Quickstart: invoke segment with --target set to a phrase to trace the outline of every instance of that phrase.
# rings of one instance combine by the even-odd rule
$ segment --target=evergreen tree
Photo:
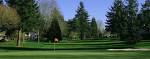
[[[36,27],[42,24],[39,23],[41,23],[40,16],[38,9],[38,6],[36,2],[35,4],[35,0],[12,0],[14,1],[10,0],[8,1],[9,5],[10,6],[16,8],[19,15],[20,15],[21,19],[20,28],[21,26],[22,30],[27,31],[31,31],[38,28]]]
[[[91,27],[91,29],[90,33],[91,31],[91,35],[93,38],[97,38],[98,34],[98,30],[97,25],[95,18],[92,18]]]
[[[127,37],[125,41],[126,41],[127,44],[135,44],[139,41],[138,34],[139,29],[138,26],[138,19],[137,19],[138,5],[137,0],[127,0],[127,5],[128,3],[127,7],[126,12],[127,10],[128,15],[127,13],[128,25],[127,24],[128,28],[128,30],[127,28],[128,34],[125,36]]]
[[[4,3],[3,2],[3,0],[0,0],[0,4]]]
[[[145,39],[149,39],[150,37],[149,38],[150,34],[150,19],[149,21],[150,17],[150,0],[146,0],[144,4],[142,6],[141,12],[140,12],[138,20],[139,19],[141,23],[140,27],[141,25],[140,29],[141,27],[143,31],[142,35],[144,40]]]
[[[78,30],[80,34],[80,38],[81,40],[85,39],[86,34],[88,30],[88,14],[84,7],[83,2],[80,2],[80,4],[77,10],[77,14],[76,14],[74,19],[76,20],[76,25],[78,28]]]
[[[21,19],[21,23],[20,21],[18,29],[21,30],[18,32],[26,32],[33,31],[38,28],[40,28],[36,26],[42,25],[39,23],[41,23],[40,18],[40,14],[38,12],[38,7],[36,3],[35,4],[35,0],[9,0],[8,3],[8,5],[14,8],[16,8],[17,11]],[[20,44],[16,45],[19,46],[20,46]],[[20,39],[17,40],[20,41]]]
[[[48,41],[55,42],[55,37],[56,39],[57,37],[58,41],[62,40],[62,36],[60,27],[58,22],[58,18],[55,18],[54,16],[52,23],[51,22],[51,27],[49,29],[47,33]]]
[[[117,34],[122,38],[120,38],[121,40],[126,32],[127,24],[126,14],[125,9],[125,5],[124,5],[122,0],[115,0],[114,3],[114,4],[111,8],[109,12],[108,11],[106,17],[107,15],[107,20],[106,25],[107,23],[106,28],[106,29],[104,30],[109,31],[113,34]]]
[[[72,19],[68,20],[68,25],[70,33],[72,31],[76,32],[77,30],[76,23],[75,19]]]
[[[53,15],[55,14],[57,17],[58,19],[59,17],[58,22],[60,26],[61,32],[62,30],[62,35],[65,36],[66,36],[67,28],[67,24],[64,20],[63,14],[62,16],[60,9],[59,11],[59,7],[56,0],[43,0],[45,1],[41,0],[38,0],[39,5],[39,9],[41,14],[43,17],[44,23],[43,30],[43,35],[46,35],[44,33],[46,33],[48,31],[51,24]]]
[[[68,26],[68,37],[72,39],[78,39],[79,38],[78,31],[79,28],[76,26],[79,24],[76,23],[77,19],[76,21],[74,17],[73,19],[69,19],[67,22]]]
[[[63,16],[62,16],[57,8],[55,8],[51,11],[53,11],[51,14],[51,21],[52,19],[51,25],[48,30],[46,35],[44,35],[48,38],[48,42],[49,40],[53,42],[54,42],[54,38],[58,38],[59,41],[62,40],[62,32],[60,32],[64,30],[61,29],[61,27],[63,24],[59,22],[63,22],[64,18],[63,20]],[[48,36],[47,37],[47,35],[48,35]]]

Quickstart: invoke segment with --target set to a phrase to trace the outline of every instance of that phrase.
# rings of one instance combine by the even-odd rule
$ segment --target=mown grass
[[[65,40],[63,41],[55,44],[55,51],[54,48],[54,43],[49,43],[41,42],[38,44],[37,42],[25,41],[26,42],[22,43],[22,47],[15,47],[15,41],[3,42],[0,43],[0,59],[150,59],[150,51],[118,51],[109,51],[106,49],[128,48],[132,48],[133,46],[128,46],[124,44],[122,43],[124,42],[119,41],[101,40],[70,40]],[[150,42],[146,42],[141,42],[134,46],[136,47],[137,48],[149,48]]]
[[[52,51],[11,51],[7,52],[1,52],[0,57],[0,58],[5,59],[27,59],[25,58],[30,59],[149,59],[150,57],[150,52],[137,52],[139,51],[135,52],[122,52],[118,51],[114,52],[110,51],[101,51],[89,52],[81,51],[83,52],[79,51],[54,51],[56,52]]]
[[[57,50],[95,50],[106,49],[110,49],[114,48],[112,49],[125,48],[131,48],[131,46],[128,46],[124,44],[123,45],[121,41],[115,41],[101,40],[81,40],[69,41],[65,40],[59,43],[57,43],[53,44],[55,43],[50,43],[40,42],[39,44],[36,42],[27,41],[23,43],[22,42],[22,47],[16,48],[15,45],[15,41],[6,42],[2,43],[0,43],[0,49],[15,50],[15,49],[18,50],[53,50],[55,46],[56,51]]]
[[[146,48],[150,49],[150,42],[141,42],[135,45],[137,49],[138,48]]]

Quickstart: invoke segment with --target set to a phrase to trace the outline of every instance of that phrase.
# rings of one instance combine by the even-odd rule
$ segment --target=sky
[[[98,20],[96,21],[102,21],[100,22],[105,23],[106,18],[107,19],[105,15],[108,13],[106,12],[110,10],[107,10],[113,5],[113,1],[115,0],[82,0],[83,2],[86,10],[88,11],[90,17],[89,18],[90,20],[93,16],[94,17]],[[76,11],[79,5],[79,3],[81,0],[61,0],[57,0],[57,2],[62,14],[64,15],[65,20],[72,19],[76,13]],[[142,3],[146,0],[138,0],[139,4],[140,6],[141,4]]]
[[[93,17],[95,17],[98,22],[102,23],[102,25],[105,25],[106,20],[105,22],[106,18],[107,19],[105,15],[108,13],[106,12],[110,10],[109,9],[113,4],[114,0],[60,0],[56,0],[58,4],[58,6],[61,12],[65,19],[66,20],[71,19],[75,16],[77,8],[78,8],[79,4],[80,1],[83,1],[86,11],[87,10],[90,17],[89,16],[89,20]],[[49,1],[51,0],[38,0],[41,2],[45,4],[49,4]],[[139,10],[141,6],[145,0],[138,0],[139,4]],[[44,8],[45,10],[48,8],[45,6],[43,7],[41,8]],[[44,12],[46,13],[48,12]]]

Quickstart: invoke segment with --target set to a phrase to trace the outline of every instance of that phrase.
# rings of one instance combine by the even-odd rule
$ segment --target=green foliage
[[[78,13],[76,14],[74,19],[76,20],[76,27],[79,29],[76,31],[80,32],[80,38],[81,40],[85,39],[86,33],[87,35],[88,27],[88,17],[89,17],[87,12],[84,7],[83,2],[80,2],[80,4],[76,12]]]
[[[0,6],[3,2],[3,0],[0,0]]]
[[[79,24],[75,23],[78,21],[74,19],[71,19],[67,21],[68,27],[68,34],[69,38],[74,39],[78,39],[79,37],[78,29],[80,29],[76,26]]]
[[[108,19],[106,25],[107,23],[106,29],[107,31],[111,31],[112,34],[117,34],[119,35],[121,40],[123,40],[128,44],[134,44],[138,42],[139,40],[139,32],[138,34],[139,30],[139,20],[137,18],[138,7],[137,0],[126,0],[127,2],[127,6],[125,6],[122,0],[115,0],[114,5],[115,6],[111,7],[110,12],[108,12],[106,16],[107,16]]]
[[[55,14],[55,18],[56,16],[58,18],[58,22],[60,26],[60,28],[62,32],[62,36],[67,36],[67,24],[64,20],[63,14],[62,16],[60,9],[59,11],[59,6],[57,5],[57,1],[55,0],[45,0],[44,2],[46,3],[38,2],[39,4],[39,8],[40,12],[43,17],[44,24],[43,29],[43,33],[46,33],[49,29],[50,26],[53,19],[52,19]],[[42,1],[43,0],[41,0],[41,1]]]
[[[143,39],[149,39],[150,37],[149,38],[150,34],[150,19],[149,21],[150,17],[150,0],[146,0],[144,4],[143,3],[142,8],[140,12],[139,16],[138,20],[139,19],[141,23],[140,22],[140,27],[142,30],[142,34],[141,32]]]
[[[95,18],[92,18],[91,27],[90,26],[91,30],[90,33],[91,31],[91,35],[93,38],[97,38],[98,34],[98,30],[97,25]]]
[[[38,11],[38,7],[36,2],[35,4],[35,0],[9,0],[8,2],[8,6],[12,7],[16,9],[18,14],[19,15],[21,20],[18,27],[18,33],[17,46],[21,47],[20,46],[20,39],[22,39],[22,35],[21,34],[22,32],[26,32],[39,31],[39,27],[40,29],[42,24],[40,23],[42,23],[40,15]]]
[[[0,26],[2,29],[2,27],[7,29],[5,30],[15,28],[17,27],[20,20],[18,15],[15,9],[14,9],[10,7],[0,6]]]
[[[114,4],[111,8],[109,12],[107,12],[107,15],[106,15],[108,19],[107,20],[106,25],[107,23],[106,27],[106,31],[110,31],[112,35],[113,34],[118,34],[116,35],[120,36],[120,40],[124,40],[127,36],[126,35],[128,34],[127,31],[128,26],[126,25],[128,25],[127,14],[125,7],[125,6],[122,0],[115,0],[114,3]]]
[[[29,31],[33,31],[37,29],[38,29],[41,24],[42,20],[41,22],[40,18],[41,20],[40,15],[38,11],[38,7],[36,2],[35,4],[35,0],[12,0],[14,1],[10,0],[8,1],[9,5],[10,6],[14,8],[16,8],[18,13],[21,18],[20,27],[23,31],[28,32]]]
[[[15,9],[11,8],[12,7],[0,6],[0,30],[2,31],[6,31],[6,34],[4,34],[8,36],[7,37],[11,38],[9,39],[14,39],[15,35],[15,31],[18,27],[19,21],[20,23],[20,18]]]
[[[51,25],[51,26],[48,31],[47,34],[48,41],[54,42],[54,40],[56,37],[59,41],[62,40],[62,35],[60,27],[58,22],[58,18],[56,18],[54,17],[52,22]]]
[[[66,22],[64,21],[64,18],[63,15],[61,15],[61,13],[59,10],[56,6],[54,6],[51,8],[51,14],[50,14],[50,18],[49,21],[50,21],[50,25],[47,24],[45,24],[46,27],[45,27],[45,32],[47,33],[45,35],[50,40],[53,42],[54,38],[58,38],[59,40],[62,40],[62,36],[65,36],[67,31],[66,29],[67,28],[67,25]],[[56,2],[53,0],[54,1],[54,5],[55,5]],[[57,23],[59,23],[57,24]],[[47,28],[49,28],[47,29]],[[50,20],[51,20],[51,21]],[[48,35],[48,36],[47,36]]]
[[[139,40],[138,34],[140,33],[138,33],[139,29],[138,23],[139,25],[138,21],[140,20],[137,19],[138,5],[137,0],[127,0],[128,3],[127,8],[126,10],[128,14],[127,13],[128,25],[127,34],[127,38],[125,40],[127,44],[136,44]]]
[[[125,18],[125,13],[126,15],[125,10],[125,6],[122,1],[123,0],[115,0],[114,3],[114,4],[111,8],[109,12],[108,11],[106,17],[107,15],[107,20],[106,25],[107,23],[106,27],[106,31],[109,31],[113,34],[120,34],[120,33],[123,29],[127,27],[126,24],[127,26],[126,22],[127,22]]]

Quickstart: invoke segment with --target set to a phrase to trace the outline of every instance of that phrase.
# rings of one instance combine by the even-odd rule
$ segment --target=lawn
[[[13,51],[5,52],[1,52],[0,57],[3,59],[27,59],[25,58],[30,59],[149,59],[150,55],[149,56],[150,52],[123,52],[117,51],[119,52],[105,51],[96,51],[98,52],[94,51],[96,52],[88,51],[90,52],[84,51],[77,51],[71,50],[73,51],[54,51],[56,52],[52,51]]]
[[[15,42],[13,41],[8,42],[0,43],[0,59],[150,59],[150,51],[110,51],[106,50],[109,49],[128,48],[132,48],[132,46],[128,46],[124,44],[123,45],[121,41],[117,41],[101,40],[77,40],[71,41],[65,40],[59,43],[56,43],[54,47],[54,43],[50,43],[40,42],[39,44],[36,42],[31,42],[27,41],[22,44],[23,46],[24,47],[16,48],[15,46]],[[135,45],[134,49],[135,48],[150,48],[149,43],[150,45],[150,42],[142,42]],[[55,46],[55,51],[54,49]]]

